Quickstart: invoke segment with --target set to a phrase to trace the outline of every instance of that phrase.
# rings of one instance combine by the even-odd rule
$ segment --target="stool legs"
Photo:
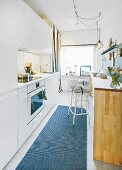
[[[71,97],[70,106],[68,110],[68,116],[70,112],[73,114],[73,127],[75,124],[75,118],[77,114],[78,116],[81,115],[81,116],[84,115],[88,115],[88,121],[90,126],[90,121],[89,108],[89,104],[88,93],[85,93],[85,99],[83,99],[83,94],[81,93],[72,92],[74,91],[72,89]],[[80,113],[77,113],[78,101],[80,97],[80,105],[79,110],[80,108]],[[84,102],[86,109],[85,107],[86,111],[84,114],[83,110],[83,101],[85,101],[85,104]],[[74,106],[73,104],[74,102]]]
[[[73,89],[71,95],[70,107],[72,107],[73,94]],[[68,115],[69,115],[70,109],[69,107],[68,111]]]
[[[75,124],[75,117],[77,113],[77,104],[78,98],[78,94],[76,92],[75,97],[75,106],[74,107],[76,108],[74,108],[73,121],[73,127]]]
[[[88,97],[89,93],[86,93],[86,110],[88,117],[88,122],[90,126],[90,120],[89,107],[89,101]]]
[[[82,93],[81,95],[81,114],[82,112]]]

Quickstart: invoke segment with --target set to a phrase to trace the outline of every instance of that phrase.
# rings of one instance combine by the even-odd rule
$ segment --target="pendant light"
[[[96,48],[99,49],[103,48],[103,43],[100,39],[100,27],[98,27],[98,20],[97,22],[97,39]],[[99,20],[100,20],[100,19],[99,18]]]
[[[73,0],[73,2],[74,12],[77,20],[75,24],[76,26],[80,23],[85,26],[88,27],[96,26],[97,24],[97,39],[96,48],[99,49],[103,47],[103,44],[100,39],[100,27],[98,27],[98,23],[100,22],[101,12],[98,12],[100,13],[96,16],[91,18],[92,17],[86,18],[88,17],[81,17],[78,13],[76,4],[76,0]],[[91,20],[92,22],[90,25]],[[88,23],[89,21],[89,25]]]
[[[96,16],[92,17],[83,17],[79,15],[76,4],[76,0],[73,0],[73,3],[74,11],[77,21],[75,23],[76,26],[80,23],[85,26],[88,27],[92,27],[96,25],[96,22],[99,18],[101,14],[101,12],[98,12],[100,13]]]

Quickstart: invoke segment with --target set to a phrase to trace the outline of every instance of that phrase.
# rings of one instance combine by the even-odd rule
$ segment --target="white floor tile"
[[[103,170],[103,166],[101,162],[99,161],[87,161],[87,170]],[[107,170],[107,169],[106,168],[106,170]]]
[[[9,162],[5,167],[3,170],[15,170],[15,169],[20,162],[23,157],[23,155],[18,153],[15,154],[15,155]]]
[[[93,143],[93,128],[88,126],[87,129],[87,141],[92,141]]]
[[[111,164],[105,163],[103,161],[102,165],[103,163],[103,170],[122,170],[122,166],[116,166]]]

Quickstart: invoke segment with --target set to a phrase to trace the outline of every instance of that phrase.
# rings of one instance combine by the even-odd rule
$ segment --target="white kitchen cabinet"
[[[45,107],[46,111],[48,111],[52,108],[55,103],[55,102],[53,98],[54,97],[53,90],[53,78],[51,77],[47,78],[45,80],[45,87],[47,99],[45,102]]]
[[[17,91],[15,91],[10,93],[9,93],[5,95],[0,96],[0,169],[4,169],[3,168],[8,162],[16,152],[17,150]]]
[[[26,87],[20,88],[18,91],[18,148],[20,148],[27,138],[27,85]]]
[[[16,88],[17,86],[17,36],[18,32],[17,25],[17,0],[1,0],[0,3],[0,76],[0,94],[10,91]]]
[[[45,79],[45,87],[47,99],[45,102],[45,107],[47,111],[48,111],[53,107],[56,102],[57,96],[58,96],[59,82],[59,74],[58,74],[56,75],[55,75]]]
[[[0,54],[0,71],[1,75],[0,90],[0,95],[4,93],[12,90],[16,88],[17,86],[17,74],[18,48],[25,48],[35,50],[47,49],[51,49],[52,47],[52,28],[47,25],[26,3],[21,0],[4,0],[0,1]]]
[[[30,7],[24,2],[22,0],[18,2],[19,8],[19,31],[18,42],[18,46],[21,47],[34,50],[47,49],[52,48],[52,28],[47,25]]]
[[[53,86],[52,87],[54,95],[54,99],[55,103],[57,102],[57,98],[59,94],[58,92],[59,90],[59,84],[60,78],[60,74],[59,73],[53,77]]]

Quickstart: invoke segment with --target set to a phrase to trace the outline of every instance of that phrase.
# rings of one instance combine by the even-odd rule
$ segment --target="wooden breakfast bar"
[[[91,76],[93,90],[94,92],[94,149],[93,156],[94,160],[99,160],[104,162],[111,163],[117,165],[121,165],[122,167],[122,89],[112,89],[110,86],[111,81],[109,77],[109,79],[102,79],[98,77],[95,77]],[[122,88],[122,83],[121,86]]]

